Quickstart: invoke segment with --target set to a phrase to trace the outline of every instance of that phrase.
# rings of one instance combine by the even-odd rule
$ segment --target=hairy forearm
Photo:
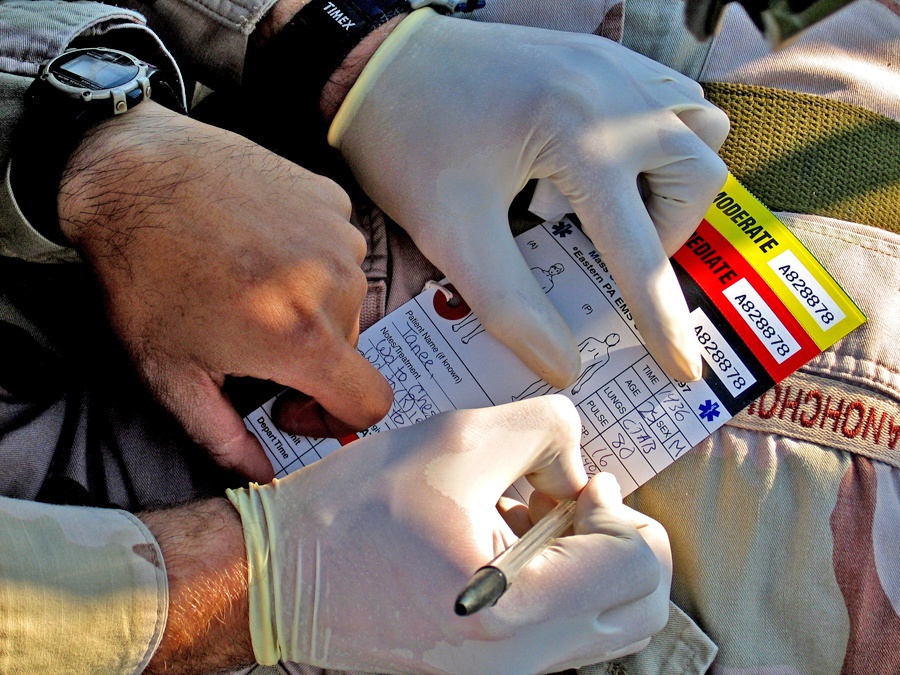
[[[188,118],[165,108],[151,100],[141,104],[128,113],[101,122],[89,130],[69,158],[62,177],[58,199],[58,210],[61,231],[71,244],[81,247],[107,246],[110,252],[122,253],[135,220],[141,220],[143,214],[170,208],[183,180],[186,160],[181,156],[193,149]]]
[[[240,517],[228,501],[223,498],[197,502],[177,508],[138,514],[156,538],[162,551],[169,582],[169,607],[167,624],[161,644],[145,671],[150,674],[161,673],[168,675],[207,673],[248,664],[254,661],[248,623],[248,595],[247,564]]]
[[[90,257],[109,255],[123,256],[137,230],[162,230],[203,204],[197,202],[198,194],[211,202],[213,186],[244,171],[266,172],[268,154],[255,144],[236,134],[204,124],[168,109],[151,100],[141,104],[128,113],[101,122],[88,131],[68,160],[61,182],[58,203],[61,230],[66,238]]]

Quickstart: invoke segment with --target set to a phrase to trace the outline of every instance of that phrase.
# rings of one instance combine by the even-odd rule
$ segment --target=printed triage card
[[[326,455],[361,436],[413,424],[445,410],[496,405],[552,393],[560,393],[572,400],[581,415],[583,463],[588,473],[613,472],[626,495],[687,452],[752,401],[865,321],[865,317],[830,275],[786,227],[731,176],[694,233],[671,260],[685,294],[704,361],[703,379],[686,384],[669,378],[649,354],[603,258],[571,219],[544,223],[516,237],[518,247],[545,293],[562,315],[579,342],[583,369],[577,381],[561,391],[538,379],[512,352],[490,335],[450,283],[435,283],[361,334],[357,349],[387,378],[394,391],[393,407],[384,419],[361,434],[339,439],[298,437],[279,431],[270,416],[274,398],[246,416],[244,421],[266,449],[278,476],[283,476]]]

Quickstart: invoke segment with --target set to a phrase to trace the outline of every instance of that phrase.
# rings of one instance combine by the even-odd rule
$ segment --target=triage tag
[[[671,261],[685,294],[704,362],[703,379],[687,384],[670,379],[646,350],[628,306],[602,257],[572,219],[543,223],[515,239],[536,280],[571,328],[581,351],[582,373],[574,384],[560,391],[539,379],[509,350],[489,334],[450,283],[430,283],[426,290],[360,334],[358,350],[387,378],[394,391],[394,404],[386,417],[366,431],[341,439],[305,438],[280,432],[270,417],[273,398],[245,417],[245,423],[263,444],[279,477],[308,464],[364,435],[413,424],[441,411],[496,405],[552,393],[564,394],[576,405],[582,421],[581,445],[585,470],[592,475],[601,470],[615,473],[625,495],[648,480],[781,380],[865,321],[863,314],[816,259],[782,223],[731,176],[693,234]],[[521,480],[515,490],[524,498],[530,487]]]

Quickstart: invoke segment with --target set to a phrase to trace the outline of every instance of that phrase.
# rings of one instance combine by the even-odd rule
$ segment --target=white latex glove
[[[228,493],[241,514],[250,570],[250,621],[254,652],[260,663],[271,664],[280,659],[345,670],[417,673],[537,673],[596,662],[636,651],[667,622],[671,567],[668,539],[660,524],[624,506],[615,478],[606,473],[587,482],[579,455],[580,418],[571,403],[561,396],[550,396],[493,408],[444,413],[407,428],[368,436],[307,467],[271,484]],[[496,508],[504,489],[525,474],[541,495],[578,498],[573,536],[563,537],[527,565],[496,605],[466,618],[455,615],[454,602],[470,575],[516,539]]]
[[[705,100],[699,85],[678,73],[606,39],[594,36],[455,19],[422,9],[407,17],[376,52],[345,100],[329,131],[329,142],[341,151],[362,187],[381,208],[407,230],[424,254],[450,278],[489,332],[509,346],[542,378],[558,388],[571,383],[581,371],[576,341],[529,271],[510,236],[507,213],[513,199],[530,178],[549,178],[568,199],[616,279],[650,351],[672,377],[692,381],[701,375],[701,359],[680,288],[667,259],[693,231],[726,178],[726,168],[715,153],[730,128],[725,114]],[[642,200],[637,177],[644,179],[649,194]]]

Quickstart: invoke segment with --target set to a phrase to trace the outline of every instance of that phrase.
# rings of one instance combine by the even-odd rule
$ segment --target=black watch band
[[[322,89],[331,75],[341,64],[349,53],[371,32],[391,19],[410,10],[409,0],[310,0],[272,40],[271,44],[266,48],[266,61],[275,60],[294,64],[300,71],[299,94],[317,102]]]
[[[265,73],[281,72],[287,63],[294,65],[293,103],[317,104],[323,88],[332,74],[356,46],[371,32],[396,16],[427,6],[443,13],[472,11],[485,6],[485,0],[310,0],[255,57],[253,78],[266,77]]]
[[[69,158],[90,127],[104,120],[127,112],[143,101],[152,98],[168,108],[185,113],[180,85],[175,85],[167,74],[151,65],[123,52],[102,48],[87,48],[68,51],[56,58],[43,63],[38,76],[25,93],[25,111],[13,138],[10,168],[10,180],[13,194],[22,213],[32,226],[46,238],[62,246],[69,246],[59,226],[57,202],[62,177]],[[97,71],[105,67],[115,70],[125,56],[139,69],[139,75],[128,81],[126,86],[95,89],[83,86],[84,78],[97,77]],[[67,63],[72,73],[65,71]]]

